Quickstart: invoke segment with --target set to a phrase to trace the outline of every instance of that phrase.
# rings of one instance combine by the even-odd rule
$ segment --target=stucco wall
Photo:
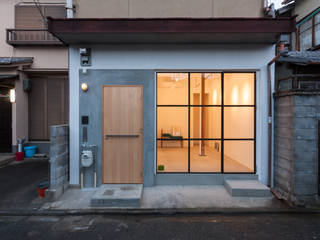
[[[296,6],[294,10],[294,14],[292,15],[298,15],[296,19],[298,21],[305,17],[305,16],[309,14],[316,9],[320,7],[320,1],[318,0],[298,0],[296,4]]]
[[[155,71],[162,70],[199,70],[203,71],[208,70],[248,70],[257,72],[257,84],[256,89],[257,93],[257,153],[256,157],[257,163],[257,171],[260,180],[267,183],[267,114],[267,64],[274,56],[274,45],[208,45],[168,45],[110,45],[84,46],[92,48],[92,66],[87,69],[150,69]],[[80,126],[79,119],[80,115],[79,110],[79,70],[81,71],[79,60],[79,46],[71,46],[70,49],[70,150],[70,184],[79,184],[79,141],[80,137],[79,132]],[[91,79],[88,79],[88,84],[90,89]],[[147,160],[153,162],[156,158]],[[149,80],[155,82],[155,78]]]
[[[1,18],[0,25],[0,57],[34,57],[34,62],[32,66],[34,68],[68,68],[68,49],[65,47],[31,47],[27,48],[23,47],[18,47],[14,48],[10,45],[6,43],[6,28],[15,28],[15,13],[14,6],[18,3],[24,1],[16,0],[0,0],[0,14]],[[58,3],[65,2],[65,0],[42,0],[39,2],[43,3],[48,2],[52,3],[56,2]]]
[[[81,0],[74,0],[74,4],[76,5],[76,11],[74,16],[77,18],[88,18],[92,17],[101,18],[128,18],[155,18],[178,17],[192,17],[196,18],[217,17],[263,17],[263,0],[203,0],[160,0],[97,0],[93,1]]]

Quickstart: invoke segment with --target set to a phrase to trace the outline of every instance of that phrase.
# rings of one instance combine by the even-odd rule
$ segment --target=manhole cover
[[[115,190],[106,190],[103,195],[113,195],[114,191]]]
[[[123,186],[125,187],[121,187],[120,189],[126,191],[132,190],[136,189],[132,186]]]

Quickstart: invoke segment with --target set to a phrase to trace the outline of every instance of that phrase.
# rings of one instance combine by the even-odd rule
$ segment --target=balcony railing
[[[293,74],[289,76],[281,79],[278,79],[276,86],[276,91],[278,92],[287,91],[308,92],[320,92],[320,74]]]
[[[7,43],[13,46],[37,46],[44,45],[59,46],[63,46],[63,43],[58,39],[46,30],[44,29],[7,29]]]

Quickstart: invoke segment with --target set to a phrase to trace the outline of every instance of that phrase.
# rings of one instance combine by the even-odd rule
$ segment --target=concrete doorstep
[[[224,185],[231,196],[236,197],[271,197],[271,193],[269,188],[259,181],[257,180],[225,180]]]
[[[140,207],[140,201],[142,196],[143,184],[104,184],[96,191],[91,200],[91,206],[96,207]]]
[[[77,189],[71,188],[67,189],[63,196],[56,201],[47,203],[42,206],[42,210],[83,211],[103,211],[110,212],[145,211],[149,212],[166,211],[170,209],[173,211],[179,211],[179,209],[187,209],[195,211],[224,209],[241,209],[247,211],[251,209],[257,209],[280,210],[289,208],[284,203],[277,199],[271,194],[259,193],[259,197],[255,196],[250,196],[247,191],[245,196],[232,196],[223,185],[189,185],[185,186],[177,185],[166,185],[142,188],[142,185],[103,185],[99,188],[83,189]],[[257,194],[258,189],[254,189],[253,193]]]

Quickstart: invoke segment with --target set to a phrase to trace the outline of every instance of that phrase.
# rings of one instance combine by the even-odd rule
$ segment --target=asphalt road
[[[236,240],[240,239],[257,240],[272,240],[276,239],[301,240],[315,240],[320,239],[320,215],[310,214],[262,214],[251,215],[227,215],[197,216],[126,216],[119,217],[115,216],[83,216],[61,217],[0,217],[0,240],[39,239],[64,239],[90,240],[97,239],[146,239],[157,240],[172,239],[176,240],[181,239],[229,239]]]
[[[0,210],[19,209],[37,209],[42,205],[43,201],[38,198],[37,189],[37,185],[42,182],[48,180],[48,161],[44,160],[25,160],[27,161],[17,162],[11,163],[11,164],[0,168]]]

